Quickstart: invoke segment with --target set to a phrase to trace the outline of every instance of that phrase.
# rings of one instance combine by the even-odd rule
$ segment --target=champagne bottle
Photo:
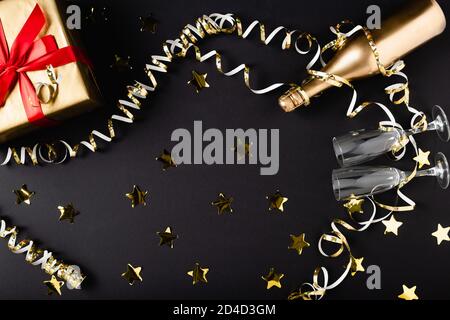
[[[379,60],[383,66],[389,66],[421,45],[443,32],[446,26],[446,18],[439,4],[434,0],[411,0],[403,9],[382,23],[381,29],[370,31],[379,53]],[[361,31],[352,37],[340,48],[329,62],[321,71],[330,74],[337,75],[351,81],[371,76],[380,73],[379,66],[365,34]],[[280,107],[286,112],[290,112],[299,107],[309,105],[309,99],[332,87],[330,83],[316,79],[309,78],[301,88],[293,88],[280,97],[279,102]]]

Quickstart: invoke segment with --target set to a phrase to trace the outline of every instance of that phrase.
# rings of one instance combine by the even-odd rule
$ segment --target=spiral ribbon
[[[48,104],[54,101],[58,94],[58,91],[61,80],[61,77],[57,77],[55,69],[51,64],[46,67],[46,72],[50,83],[40,82],[36,83],[35,86],[37,96],[40,102],[44,104]],[[45,96],[45,90],[48,93]]]
[[[50,275],[55,275],[66,283],[67,288],[71,290],[74,289],[81,289],[81,284],[85,278],[82,274],[79,267],[75,265],[69,265],[60,260],[54,259],[52,252],[38,248],[37,248],[32,240],[24,240],[17,242],[19,231],[17,227],[7,227],[6,222],[2,219],[0,222],[0,238],[7,239],[8,237],[8,248],[15,254],[25,254],[25,260],[33,266],[40,266],[43,271]]]

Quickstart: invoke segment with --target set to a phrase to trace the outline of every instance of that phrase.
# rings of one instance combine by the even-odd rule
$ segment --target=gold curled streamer
[[[176,58],[185,58],[191,48],[195,51],[195,58],[202,63],[214,57],[217,71],[227,76],[231,76],[242,71],[245,85],[255,93],[261,94],[269,92],[287,84],[275,84],[263,90],[255,90],[251,88],[250,81],[251,70],[248,66],[242,65],[228,72],[224,72],[222,68],[222,56],[216,51],[202,55],[199,47],[195,45],[199,40],[211,35],[236,33],[238,37],[245,38],[250,34],[255,26],[259,26],[259,36],[262,43],[268,45],[277,34],[284,32],[282,44],[282,49],[289,49],[292,44],[292,35],[298,31],[290,31],[283,27],[278,27],[267,37],[265,25],[256,21],[244,31],[242,23],[240,19],[230,14],[211,14],[213,15],[199,17],[195,22],[195,26],[188,25],[182,29],[178,39],[165,41],[162,46],[163,55],[151,55],[151,62],[146,66],[145,71],[151,85],[145,85],[139,82],[127,87],[127,99],[117,101],[117,106],[119,113],[111,116],[107,121],[107,133],[103,133],[97,130],[92,130],[88,135],[87,141],[82,141],[74,145],[62,140],[56,141],[65,147],[68,155],[62,158],[76,158],[84,148],[94,153],[98,150],[100,141],[104,143],[111,143],[116,137],[116,122],[124,124],[133,124],[135,119],[134,112],[141,110],[142,101],[146,99],[149,93],[157,89],[158,83],[155,73],[168,73],[168,65]],[[40,156],[39,150],[51,144],[43,144],[36,143],[33,148],[25,147],[18,149],[11,147],[7,148],[7,154],[1,166],[13,163],[20,165],[26,165],[28,158],[35,167],[41,163],[61,163],[61,161],[53,162],[48,160],[59,158],[54,156],[45,158]],[[306,33],[301,33],[294,42],[307,39],[308,49],[300,53],[305,54],[312,50],[314,43],[318,43],[314,37]],[[229,26],[224,26],[227,22]]]
[[[337,37],[336,39],[332,41],[325,45],[322,49],[322,55],[331,48],[334,51],[341,49],[348,39],[347,33],[341,31],[342,27],[346,25],[350,25],[351,27],[355,27],[354,23],[350,20],[343,20],[335,26],[334,30]]]
[[[330,258],[339,258],[345,251],[348,255],[348,262],[345,270],[338,281],[336,285],[338,285],[346,276],[350,271],[353,275],[357,271],[354,257],[347,239],[341,230],[340,232],[338,225],[349,231],[359,232],[363,230],[359,230],[348,223],[340,219],[334,219],[331,225],[333,231],[329,234],[323,234],[319,240],[319,247],[322,254],[323,255]],[[313,284],[304,283],[298,290],[293,292],[288,296],[288,300],[292,300],[301,299],[305,300],[322,299],[328,290],[328,275],[326,269],[322,267],[319,267],[314,270],[313,277]],[[321,246],[322,241],[326,241],[339,246],[337,250],[332,253],[328,254],[322,251]],[[321,273],[324,273],[324,279],[325,283],[323,287],[319,283],[319,278]],[[308,286],[311,290],[304,291],[303,289]]]
[[[387,77],[390,77],[394,75],[404,77],[406,81],[401,83],[390,86],[385,89],[386,94],[390,95],[390,100],[397,105],[404,104],[409,106],[410,98],[410,92],[408,78],[401,72],[406,66],[403,61],[397,61],[387,68],[381,61],[380,54],[369,28],[359,25],[355,26],[351,20],[345,20],[335,26],[332,30],[336,35],[336,39],[330,42],[323,47],[321,51],[321,59],[325,52],[331,49],[334,51],[341,49],[348,39],[348,35],[361,30],[363,31],[370,47],[377,64],[377,66],[381,74]],[[350,81],[337,75],[310,69],[308,72],[310,76],[310,80],[315,79],[326,82],[331,85],[337,87],[348,86],[356,95],[356,90]],[[353,27],[352,31],[345,33],[341,30],[344,25],[349,25]],[[355,116],[360,110],[355,111],[357,112],[350,112],[346,115],[351,118]],[[353,109],[352,105],[357,101],[352,101],[350,109]],[[302,96],[307,94],[305,93],[300,91]],[[403,93],[398,99],[394,98]]]
[[[53,66],[49,64],[46,68],[46,72],[50,83],[38,82],[35,86],[36,93],[38,98],[41,103],[46,104],[52,103],[58,94],[59,82],[59,81],[57,77],[56,72]],[[47,97],[43,92],[44,87],[48,92]]]
[[[34,266],[40,266],[43,271],[50,275],[54,275],[64,281],[69,289],[81,289],[81,285],[85,278],[78,266],[74,265],[69,265],[60,260],[54,259],[52,252],[38,248],[36,246],[32,240],[22,240],[18,243],[18,237],[19,231],[17,227],[7,227],[5,220],[0,220],[0,238],[8,239],[8,247],[14,254],[25,254],[25,261]]]

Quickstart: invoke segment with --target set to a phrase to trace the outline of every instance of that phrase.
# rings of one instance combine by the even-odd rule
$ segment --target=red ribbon
[[[46,23],[46,19],[42,10],[37,3],[34,9],[16,38],[10,50],[9,49],[2,24],[0,19],[0,107],[3,107],[11,91],[18,81],[25,111],[29,122],[39,126],[46,126],[54,124],[55,121],[47,118],[43,112],[35,87],[25,72],[31,71],[44,70],[50,65],[57,67],[79,61],[89,65],[88,61],[81,52],[72,46],[59,49],[55,39],[53,35],[47,35],[39,39],[36,38],[44,27]]]

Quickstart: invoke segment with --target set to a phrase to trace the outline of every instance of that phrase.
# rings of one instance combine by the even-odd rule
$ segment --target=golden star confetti
[[[127,280],[130,285],[133,285],[135,281],[143,282],[143,279],[141,275],[142,267],[134,267],[130,264],[128,264],[127,267],[127,271],[123,273],[122,274],[121,276]]]
[[[429,159],[430,151],[426,152],[422,151],[419,147],[419,153],[413,160],[417,162],[419,166],[419,170],[420,169],[426,165],[430,165]]]
[[[213,206],[217,207],[219,216],[225,212],[233,213],[233,208],[232,210],[231,205],[234,199],[232,197],[228,198],[222,193],[220,193],[217,200],[213,202],[212,203]]]
[[[131,204],[132,208],[134,208],[139,205],[143,205],[146,206],[146,199],[145,199],[148,194],[148,192],[146,191],[142,191],[139,187],[135,185],[132,192],[126,194],[126,197],[131,200]]]
[[[281,288],[282,287],[281,282],[281,280],[284,276],[284,274],[276,273],[274,268],[270,268],[269,274],[265,276],[261,276],[263,277],[261,278],[267,282],[267,290],[271,289],[273,287]]]
[[[123,57],[120,56],[116,54],[114,56],[114,61],[110,68],[112,68],[120,72],[128,71],[133,69],[131,65],[130,64],[131,56]]]
[[[22,186],[21,189],[15,190],[13,191],[16,196],[16,203],[19,204],[26,203],[24,204],[30,205],[31,203],[31,199],[35,194],[35,192],[29,191],[27,186],[26,184]]]
[[[450,227],[443,228],[441,224],[438,224],[438,228],[434,233],[433,231],[432,236],[436,237],[437,241],[437,245],[439,245],[444,241],[450,241],[449,233],[450,229]]]
[[[75,216],[79,215],[79,212],[74,208],[73,204],[69,204],[65,206],[58,206],[58,210],[60,211],[60,217],[59,219],[60,221],[69,220],[70,223],[74,223],[74,220]]]
[[[150,16],[143,17],[139,17],[140,23],[141,23],[141,27],[140,31],[143,32],[149,32],[153,34],[155,34],[157,30],[157,27],[158,21],[153,18],[152,15],[148,15]]]
[[[417,300],[419,299],[415,292],[416,290],[416,286],[414,286],[411,288],[406,287],[408,286],[402,285],[403,291],[404,292],[397,297],[400,299],[401,299],[409,301],[413,300]]]
[[[192,71],[192,73],[193,79],[187,83],[195,87],[197,93],[199,93],[202,89],[210,87],[208,83],[206,82],[207,74],[200,74],[195,71]]]
[[[164,171],[168,169],[174,167],[172,168],[177,167],[176,163],[174,161],[170,152],[165,149],[162,154],[158,157],[155,159],[158,161],[162,163],[163,163],[163,169]]]
[[[274,194],[266,197],[267,200],[269,200],[270,204],[269,210],[271,210],[275,209],[281,212],[284,212],[284,205],[288,200],[289,199],[285,197],[278,191]]]
[[[61,289],[64,284],[64,281],[59,281],[53,274],[51,278],[51,279],[43,282],[46,287],[47,287],[49,296],[50,295],[53,294],[58,294],[60,297],[62,294]]]
[[[362,205],[364,204],[364,199],[351,199],[343,205],[347,210],[350,216],[354,215],[352,214],[355,213],[363,213]]]
[[[235,141],[235,145],[232,149],[237,155],[237,159],[240,160],[244,159],[247,155],[249,158],[253,157],[252,152],[251,154],[251,149],[253,146],[253,142],[249,143],[244,143],[241,139],[237,139],[236,143]]]
[[[206,276],[206,275],[209,271],[209,268],[204,268],[200,267],[199,263],[196,263],[196,264],[193,270],[187,272],[188,275],[192,277],[192,279],[193,285],[197,285],[196,284],[201,282],[206,283],[208,282]]]
[[[305,235],[303,232],[300,236],[290,235],[290,237],[292,241],[291,245],[287,248],[290,249],[295,250],[300,256],[302,253],[303,249],[309,247],[310,245],[309,243],[305,241]]]
[[[396,220],[394,216],[392,215],[389,221],[382,221],[386,228],[384,234],[391,233],[395,234],[397,237],[398,233],[398,230],[401,225],[403,225],[403,223]]]
[[[352,277],[353,276],[355,276],[357,272],[364,272],[365,270],[365,269],[362,265],[364,258],[360,258],[358,259],[352,256],[351,257],[351,268],[350,268]]]
[[[157,234],[160,238],[160,246],[166,245],[173,249],[174,245],[174,241],[179,238],[178,237],[177,235],[173,233],[171,227],[168,227],[164,230],[166,231],[158,232],[157,233]]]

